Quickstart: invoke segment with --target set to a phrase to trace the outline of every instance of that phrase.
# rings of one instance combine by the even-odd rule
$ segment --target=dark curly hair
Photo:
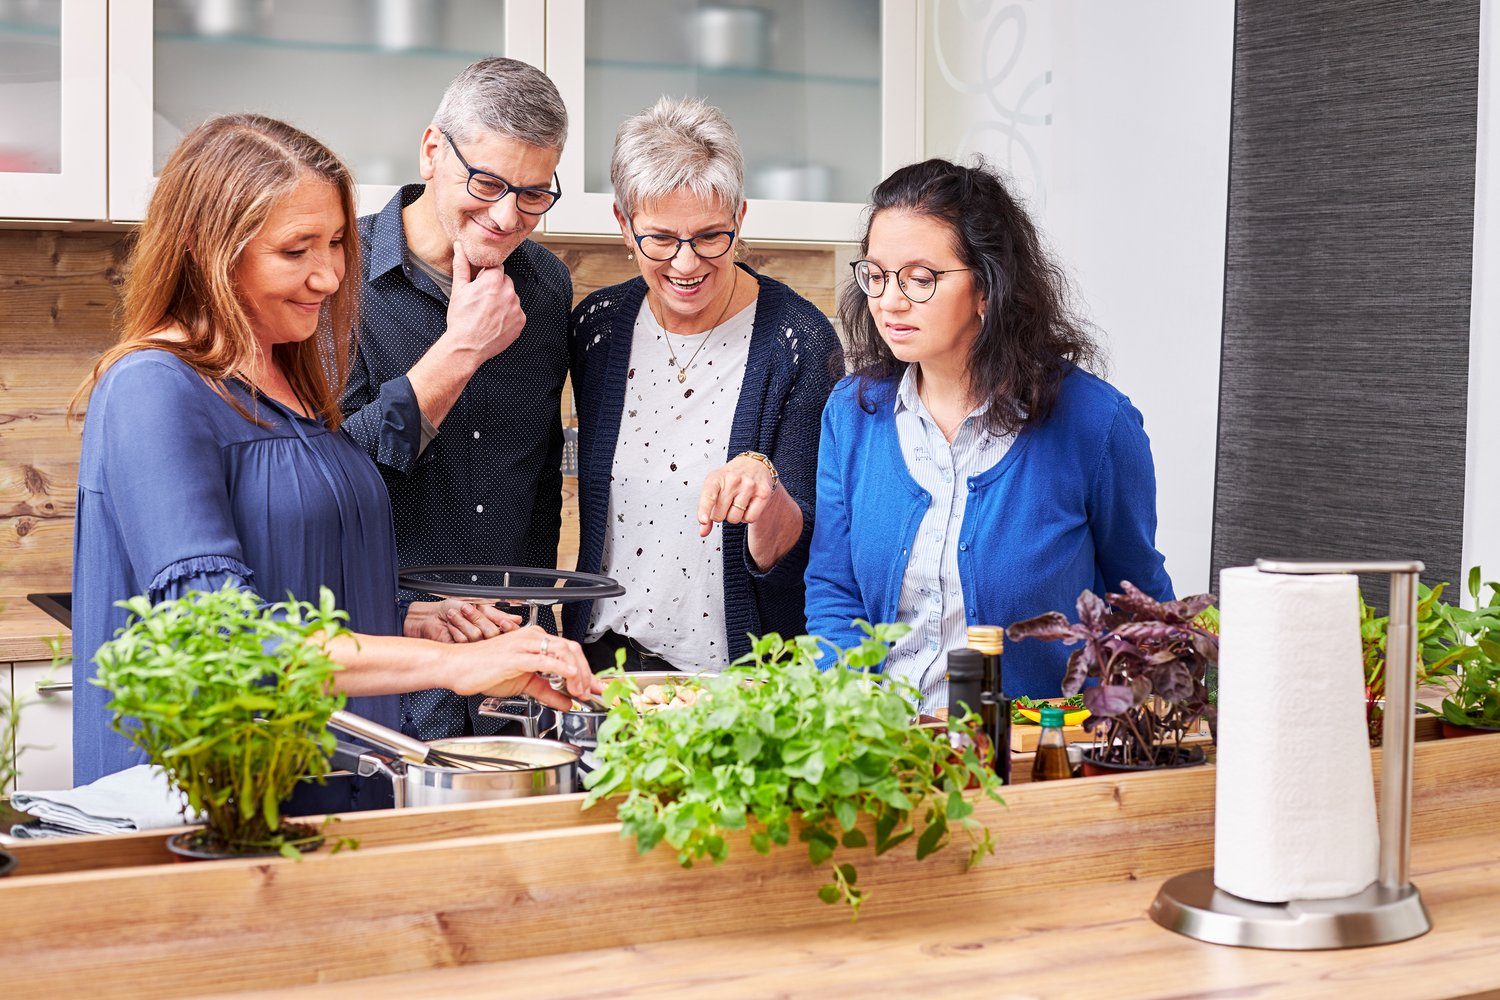
[[[988,304],[968,364],[973,395],[989,399],[988,429],[995,434],[1010,434],[1048,418],[1064,378],[1074,365],[1095,370],[1102,365],[1102,354],[1086,325],[1069,311],[1067,278],[1044,249],[1034,224],[1005,186],[999,175],[981,160],[967,167],[938,158],[899,168],[874,189],[861,244],[861,258],[868,253],[870,226],[883,210],[904,210],[944,222],[953,233],[953,249],[976,277]],[[876,409],[865,393],[872,382],[901,376],[906,368],[885,343],[870,312],[867,297],[852,279],[840,295],[839,315],[848,340],[850,367],[859,379],[859,403],[869,413]]]

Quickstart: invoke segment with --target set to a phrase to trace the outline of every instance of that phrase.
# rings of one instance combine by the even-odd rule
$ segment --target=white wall
[[[1478,113],[1471,338],[1463,559],[1463,573],[1476,564],[1485,568],[1485,580],[1500,579],[1500,472],[1500,398],[1494,388],[1500,384],[1500,0],[1485,0],[1481,5]]]
[[[1233,0],[1035,0],[989,4],[950,0],[927,0],[926,153],[959,158],[978,151],[1011,174],[1029,198],[1055,250],[1073,277],[1082,309],[1100,330],[1110,358],[1110,381],[1132,398],[1144,415],[1157,466],[1159,543],[1179,594],[1208,590],[1217,424],[1233,49]]]

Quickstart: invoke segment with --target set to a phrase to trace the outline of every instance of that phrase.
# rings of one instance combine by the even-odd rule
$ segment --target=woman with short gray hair
[[[749,649],[748,635],[778,632],[788,637],[805,631],[803,576],[812,529],[820,414],[833,383],[842,373],[842,353],[828,318],[790,288],[736,261],[745,214],[743,158],[736,133],[721,111],[697,99],[666,99],[621,123],[610,164],[616,217],[628,254],[639,265],[641,276],[591,294],[574,310],[571,333],[573,383],[579,417],[580,571],[608,573],[627,588],[623,597],[565,607],[565,633],[583,643],[591,663],[609,667],[622,649],[629,669],[721,670]]]

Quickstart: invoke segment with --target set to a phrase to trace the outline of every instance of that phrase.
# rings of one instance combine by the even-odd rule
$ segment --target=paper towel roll
[[[1379,843],[1365,713],[1356,576],[1348,575],[1286,575],[1242,567],[1220,572],[1221,645],[1218,711],[1214,882],[1220,889],[1246,899],[1264,902],[1339,897],[1359,892],[1377,878]]]

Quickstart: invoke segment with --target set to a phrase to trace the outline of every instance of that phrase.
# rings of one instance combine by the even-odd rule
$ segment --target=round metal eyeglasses
[[[517,210],[527,215],[543,215],[561,198],[560,180],[554,171],[553,180],[556,190],[540,187],[514,185],[499,176],[471,166],[448,133],[442,132],[461,164],[468,172],[466,183],[468,193],[474,198],[491,203],[499,202],[508,194],[515,194]]]
[[[935,270],[923,265],[909,264],[895,270],[885,270],[868,260],[858,260],[851,263],[855,281],[863,293],[872,298],[880,298],[887,288],[887,276],[894,276],[898,288],[911,302],[920,303],[930,300],[935,293],[941,275],[973,270],[967,267],[941,270]]]

